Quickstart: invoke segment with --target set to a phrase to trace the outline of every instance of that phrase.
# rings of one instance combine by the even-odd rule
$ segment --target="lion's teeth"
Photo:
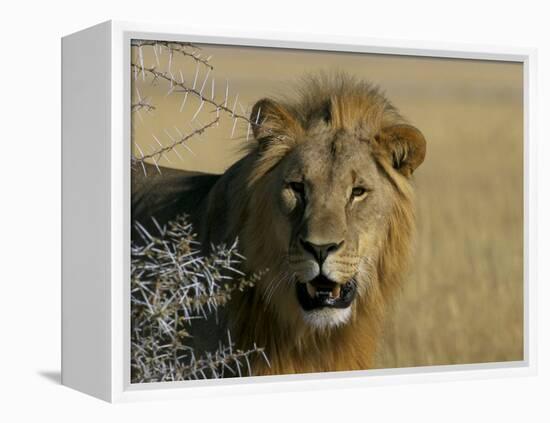
[[[316,294],[317,291],[315,287],[313,287],[313,285],[308,282],[307,281],[306,285],[309,296],[313,298],[317,295]]]
[[[340,295],[341,289],[340,285],[336,285],[332,290],[332,297],[334,298],[338,298]]]

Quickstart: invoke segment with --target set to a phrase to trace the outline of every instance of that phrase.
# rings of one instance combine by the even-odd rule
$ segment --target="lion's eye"
[[[365,188],[361,187],[354,187],[351,194],[352,198],[362,197],[367,191]]]
[[[288,184],[291,189],[298,194],[303,195],[305,191],[305,188],[303,183],[299,182],[291,182]]]

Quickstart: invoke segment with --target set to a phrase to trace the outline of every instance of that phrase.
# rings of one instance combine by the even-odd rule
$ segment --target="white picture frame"
[[[536,255],[534,237],[536,232],[535,197],[536,171],[535,167],[536,141],[531,129],[535,127],[536,69],[536,51],[531,49],[358,38],[330,36],[321,38],[295,34],[209,31],[177,25],[157,25],[110,21],[64,37],[62,43],[62,384],[110,402],[179,398],[219,394],[250,393],[441,381],[532,375],[536,373]],[[389,369],[331,373],[141,384],[130,384],[129,325],[130,209],[130,44],[132,39],[163,40],[245,46],[289,48],[521,62],[524,72],[524,360],[515,362]]]

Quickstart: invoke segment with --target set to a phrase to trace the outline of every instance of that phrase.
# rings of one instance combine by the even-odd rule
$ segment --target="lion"
[[[372,367],[384,315],[407,270],[410,259],[410,247],[415,228],[412,174],[425,159],[426,141],[420,130],[409,124],[376,86],[344,74],[307,77],[291,98],[264,98],[255,103],[251,113],[254,143],[248,146],[244,156],[221,175],[171,171],[136,184],[132,210],[134,220],[151,216],[164,221],[182,213],[189,213],[204,247],[239,240],[240,250],[246,259],[242,270],[249,273],[265,271],[255,286],[234,296],[227,307],[226,323],[242,350],[254,344],[265,347],[269,362],[259,359],[252,363],[254,375],[284,374],[368,369]]]

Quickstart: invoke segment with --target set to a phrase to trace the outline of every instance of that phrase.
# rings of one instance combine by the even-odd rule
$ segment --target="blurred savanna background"
[[[168,69],[174,80],[183,81],[219,103],[225,103],[238,114],[248,115],[255,101],[267,96],[292,95],[293,85],[304,74],[321,71],[344,71],[378,85],[407,119],[424,133],[428,144],[426,160],[415,173],[418,233],[414,248],[414,260],[401,292],[387,318],[383,342],[378,352],[377,367],[384,368],[523,360],[523,69],[521,64],[504,62],[226,46],[198,45],[196,51],[212,68],[181,55],[169,55],[151,47],[133,48],[133,61],[147,68]],[[133,68],[132,103],[143,105],[133,114],[132,135],[135,156],[145,155],[176,138],[195,132],[216,118],[216,111],[193,96],[184,99],[184,94],[161,77],[155,79]],[[223,119],[158,160],[158,165],[221,174],[241,156],[243,143],[252,142],[246,122],[229,118]]]

